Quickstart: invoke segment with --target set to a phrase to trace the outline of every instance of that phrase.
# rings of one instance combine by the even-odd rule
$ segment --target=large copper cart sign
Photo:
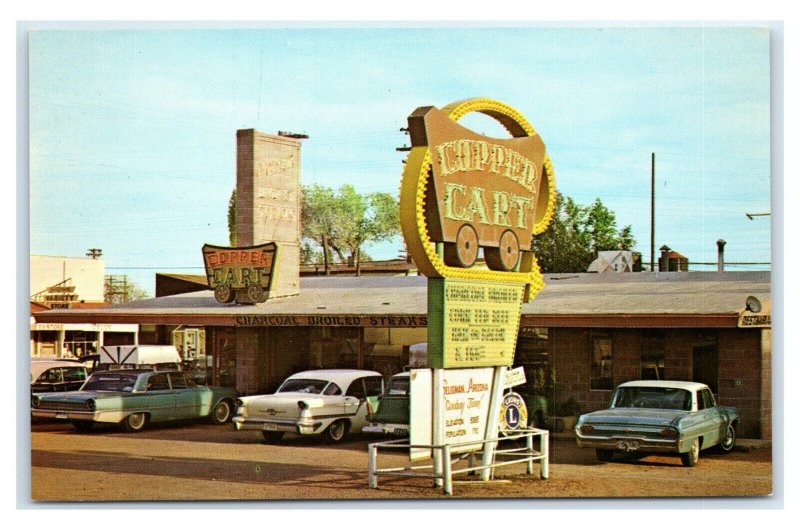
[[[455,102],[440,109],[431,106],[419,107],[407,118],[412,147],[404,169],[400,199],[401,226],[408,249],[420,272],[428,277],[428,365],[432,368],[473,368],[491,366],[512,366],[522,303],[532,298],[544,285],[533,251],[532,238],[546,229],[552,217],[555,198],[553,169],[543,141],[523,115],[504,103],[486,97]],[[476,133],[456,122],[473,111],[495,118],[511,136],[497,139]],[[475,266],[482,250],[486,267]]]
[[[240,302],[249,303],[260,303],[266,301],[268,297],[276,263],[277,244],[272,242],[260,245],[245,247],[223,247],[206,244],[202,248],[206,272],[209,286],[214,290],[215,298],[221,303],[230,303],[235,299]]]
[[[406,164],[401,187],[401,223],[406,243],[421,273],[433,277],[513,282],[530,286],[524,297],[532,296],[543,286],[531,245],[533,236],[545,230],[552,216],[555,194],[552,166],[541,138],[519,112],[501,102],[485,98],[477,98],[453,103],[442,108],[419,107],[407,118],[412,147]],[[494,118],[509,132],[511,138],[495,138],[477,134],[456,122],[470,112],[478,112]],[[481,248],[489,270],[473,269]]]

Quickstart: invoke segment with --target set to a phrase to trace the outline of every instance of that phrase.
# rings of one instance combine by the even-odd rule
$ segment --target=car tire
[[[143,412],[137,412],[129,415],[122,421],[124,429],[128,432],[137,432],[142,430],[145,426],[147,424],[148,418],[147,414]]]
[[[734,449],[736,438],[735,426],[732,424],[728,424],[725,435],[720,442],[719,446],[722,452],[727,453]]]
[[[611,462],[613,459],[613,455],[614,451],[607,449],[596,449],[596,455],[598,460],[602,462]]]
[[[695,467],[699,459],[700,443],[699,438],[695,438],[692,443],[691,447],[689,451],[681,454],[681,460],[684,466],[689,467]]]
[[[80,432],[87,432],[91,430],[94,425],[94,421],[73,421],[72,423],[76,430]]]
[[[264,439],[267,443],[278,443],[283,439],[284,434],[283,432],[267,431],[262,431],[262,435]]]
[[[339,419],[333,422],[327,427],[323,433],[325,440],[329,443],[337,443],[343,441],[349,430],[349,424],[344,420]]]
[[[219,424],[225,424],[230,420],[232,407],[230,401],[224,400],[218,403],[213,410],[210,416],[212,423]]]

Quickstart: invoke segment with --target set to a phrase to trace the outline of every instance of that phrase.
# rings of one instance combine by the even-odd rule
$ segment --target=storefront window
[[[591,336],[591,373],[590,388],[593,390],[613,390],[613,360],[612,339],[610,333],[593,333]]]
[[[664,380],[665,343],[665,336],[663,330],[644,330],[641,336],[640,359],[640,378],[643,380]]]
[[[519,333],[515,356],[515,364],[524,367],[526,378],[532,391],[541,395],[549,395],[549,381],[553,376],[549,363],[550,342],[549,337],[549,328],[544,327],[522,326]]]
[[[62,352],[62,356],[67,357],[79,357],[96,353],[98,344],[97,332],[93,332],[76,330],[67,330],[65,336]]]

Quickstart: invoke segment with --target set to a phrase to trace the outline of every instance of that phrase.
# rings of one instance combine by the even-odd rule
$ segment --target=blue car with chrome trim
[[[735,407],[719,407],[709,387],[700,383],[680,381],[647,381],[629,381],[617,387],[612,396],[609,408],[580,416],[575,428],[576,441],[580,447],[595,448],[598,460],[606,462],[611,461],[615,453],[632,451],[678,454],[684,466],[692,467],[697,464],[701,450],[717,446],[724,452],[730,452],[735,444],[739,416]]]

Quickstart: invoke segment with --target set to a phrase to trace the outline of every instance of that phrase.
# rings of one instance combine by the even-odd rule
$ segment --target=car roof
[[[167,373],[167,371],[162,371],[156,372],[155,370],[143,368],[133,368],[129,369],[124,369],[102,370],[97,370],[92,373],[92,375],[97,374],[120,374],[135,375],[153,373]]]
[[[305,371],[294,374],[287,379],[309,378],[310,379],[321,379],[334,382],[341,387],[348,384],[358,378],[372,376],[383,377],[380,373],[374,371],[350,369],[318,369]]]
[[[634,381],[630,381],[619,385],[619,387],[628,387],[632,386],[641,387],[670,388],[676,388],[694,391],[707,387],[707,385],[701,383],[686,381],[664,380],[636,380]]]
[[[58,367],[83,367],[83,364],[79,362],[70,360],[52,359],[31,359],[30,366],[31,377],[34,381],[43,373],[47,370]]]

